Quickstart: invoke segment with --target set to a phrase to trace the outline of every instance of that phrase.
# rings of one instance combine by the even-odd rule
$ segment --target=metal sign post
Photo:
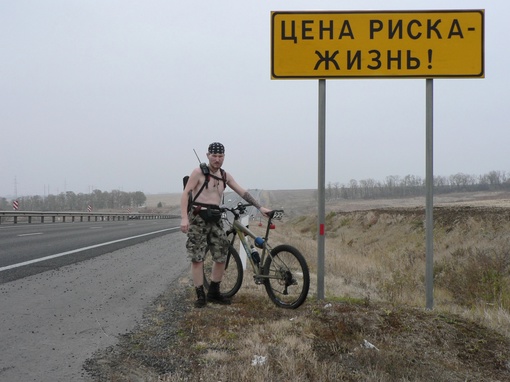
[[[426,298],[426,308],[430,310],[433,308],[433,225],[434,227],[433,218],[433,79],[426,79],[426,267],[425,276]]]
[[[319,79],[318,110],[318,231],[317,243],[318,247],[317,283],[317,298],[320,300],[324,299],[325,252],[325,140],[326,102],[326,80],[322,79]]]

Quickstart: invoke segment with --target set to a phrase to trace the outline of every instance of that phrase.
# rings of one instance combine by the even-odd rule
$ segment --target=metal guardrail
[[[111,221],[130,220],[134,219],[138,220],[167,219],[171,219],[181,217],[177,215],[164,214],[142,213],[133,214],[131,213],[115,213],[107,212],[103,213],[99,212],[46,212],[34,211],[6,212],[0,211],[0,224],[5,223],[15,224],[22,223],[26,223],[30,224],[36,221],[43,223],[48,222],[55,223],[60,222],[64,223],[67,221],[71,222],[96,221]]]

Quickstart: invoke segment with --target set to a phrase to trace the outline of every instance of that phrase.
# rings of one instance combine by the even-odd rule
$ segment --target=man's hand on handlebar
[[[259,210],[258,208],[259,211],[264,217],[269,218],[269,214],[273,211],[269,209],[261,206]],[[253,206],[253,204],[241,204],[241,203],[238,205],[247,206]],[[243,211],[244,213],[244,210]]]
[[[259,210],[262,214],[264,217],[269,217],[269,213],[273,210],[268,209],[264,207],[261,207]]]

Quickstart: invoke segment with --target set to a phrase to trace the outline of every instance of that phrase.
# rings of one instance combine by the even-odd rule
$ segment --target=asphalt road
[[[171,231],[178,231],[179,219],[162,219],[160,220],[145,220],[93,222],[34,224],[0,225],[0,283],[14,280],[100,255],[162,235],[166,234]]]
[[[176,230],[165,235],[99,256],[0,284],[0,382],[34,381],[43,382],[89,381],[82,367],[86,359],[91,357],[96,350],[116,344],[118,335],[131,331],[142,317],[144,311],[158,295],[176,283],[188,282],[189,263],[186,257],[184,247],[186,236]]]

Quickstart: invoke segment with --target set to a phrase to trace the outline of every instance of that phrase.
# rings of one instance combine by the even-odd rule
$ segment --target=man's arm
[[[239,185],[233,178],[230,174],[227,173],[228,186],[246,201],[256,207],[263,215],[267,217],[270,210],[260,205],[250,193]]]
[[[247,190],[246,190],[242,196],[243,199],[254,206],[258,209],[260,210],[262,207]]]
[[[243,199],[254,206],[261,212],[263,216],[268,217],[268,214],[272,211],[260,205],[247,190],[246,190],[242,196]]]

